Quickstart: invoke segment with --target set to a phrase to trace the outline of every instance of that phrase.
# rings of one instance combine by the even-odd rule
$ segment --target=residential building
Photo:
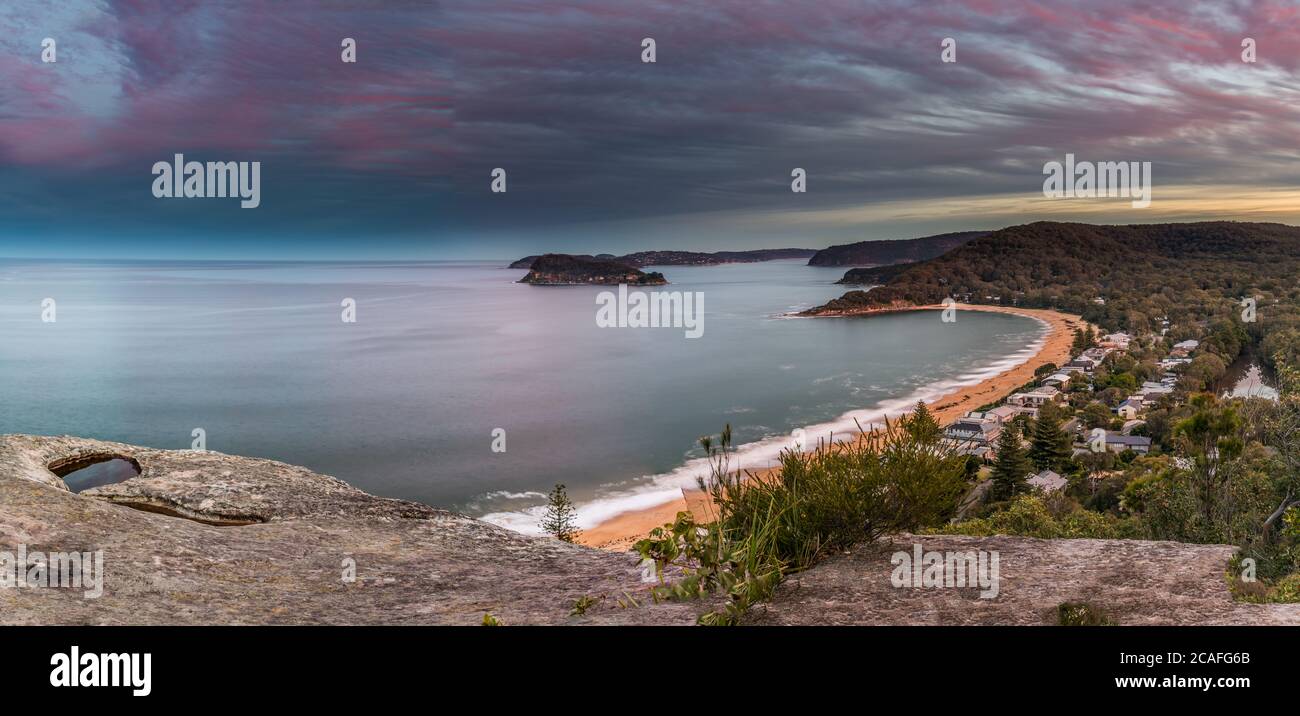
[[[1013,394],[1007,397],[1006,402],[1011,405],[1037,408],[1046,403],[1055,401],[1061,396],[1060,391],[1053,387],[1048,386],[1044,386],[1028,392],[1018,393]]]
[[[1049,492],[1059,491],[1065,488],[1068,484],[1068,480],[1052,470],[1046,470],[1030,475],[1027,479],[1027,483],[1033,487]]]
[[[1120,433],[1106,432],[1105,444],[1108,451],[1119,453],[1129,449],[1139,454],[1145,454],[1149,453],[1152,441],[1149,437],[1126,435]]]

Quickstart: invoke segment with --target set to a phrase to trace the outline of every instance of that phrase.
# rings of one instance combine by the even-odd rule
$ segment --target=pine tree
[[[1027,455],[1038,470],[1059,469],[1069,460],[1073,451],[1069,435],[1062,429],[1055,408],[1046,403],[1039,411],[1039,416],[1035,423],[1033,432],[1030,438],[1030,448]]]
[[[931,444],[938,441],[942,434],[942,429],[938,422],[923,401],[919,401],[911,416],[905,420],[905,430],[918,442],[924,444]]]
[[[557,483],[549,496],[547,509],[540,524],[542,530],[565,542],[574,542],[580,533],[576,526],[576,508],[568,496],[564,485]]]
[[[1030,490],[1026,479],[1032,471],[1032,464],[1026,456],[1018,432],[1009,425],[1001,431],[997,444],[996,456],[992,470],[992,498],[1000,500],[1007,499]]]
[[[1071,355],[1077,355],[1094,346],[1097,341],[1097,334],[1091,326],[1084,328],[1075,328],[1071,351]]]

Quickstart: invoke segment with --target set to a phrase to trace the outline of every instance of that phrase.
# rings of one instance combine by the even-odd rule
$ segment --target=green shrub
[[[930,534],[954,534],[974,536],[1010,535],[1050,539],[1083,538],[1110,539],[1138,539],[1142,533],[1140,523],[1132,518],[1122,518],[1082,509],[1063,496],[1046,496],[1031,494],[1016,497],[999,510],[986,516],[927,530]]]
[[[751,605],[768,597],[787,572],[806,568],[828,553],[893,531],[916,530],[944,522],[953,514],[966,485],[966,459],[939,435],[922,412],[915,420],[904,419],[879,431],[863,432],[854,441],[821,445],[809,453],[789,449],[781,454],[779,468],[766,475],[729,470],[730,426],[725,427],[717,449],[710,438],[700,440],[713,465],[710,477],[700,482],[718,512],[716,523],[698,525],[689,513],[680,513],[674,523],[657,529],[635,546],[643,557],[654,560],[662,581],[666,566],[681,568],[684,578],[656,587],[656,598],[684,599],[722,592],[727,598],[727,608],[700,618],[704,624],[736,624]]]
[[[1092,604],[1084,602],[1068,602],[1058,605],[1057,611],[1058,625],[1065,626],[1112,626],[1117,623],[1112,619],[1101,609]]]

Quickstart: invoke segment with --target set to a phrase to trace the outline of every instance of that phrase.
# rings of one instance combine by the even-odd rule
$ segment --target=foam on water
[[[1038,353],[1046,343],[1046,332],[1041,337],[1021,350],[989,364],[981,370],[963,373],[955,377],[932,382],[905,396],[880,402],[867,408],[850,411],[831,421],[802,428],[806,442],[813,445],[819,440],[847,440],[857,435],[859,424],[865,429],[883,424],[885,416],[895,417],[910,410],[919,401],[931,402],[961,388],[975,385],[1025,363]],[[636,487],[612,492],[577,506],[577,523],[580,529],[589,529],[621,514],[650,508],[682,498],[682,488],[696,488],[699,478],[709,474],[710,464],[707,458],[701,457],[688,461],[672,471],[642,478]],[[796,445],[798,440],[793,435],[777,435],[737,447],[731,457],[730,466],[741,469],[760,469],[775,465],[781,452]],[[546,506],[538,505],[519,511],[491,513],[483,516],[484,520],[512,530],[532,535],[542,535],[539,525]],[[1047,329],[1046,321],[1033,318]]]

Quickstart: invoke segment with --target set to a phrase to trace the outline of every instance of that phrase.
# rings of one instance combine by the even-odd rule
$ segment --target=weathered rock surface
[[[1224,574],[1234,546],[1122,540],[1049,540],[1015,537],[918,536],[894,535],[888,544],[860,545],[784,582],[768,605],[750,614],[755,624],[784,625],[1041,625],[1057,623],[1057,606],[1064,602],[1087,602],[1098,606],[1120,625],[1263,624],[1300,625],[1300,604],[1260,605],[1234,602]],[[997,598],[981,599],[978,588],[904,588],[893,587],[891,555],[896,551],[911,552],[918,541],[926,551],[950,552],[981,550],[999,553],[999,588]]]
[[[99,599],[85,599],[80,589],[0,588],[0,624],[478,624],[489,611],[506,624],[691,624],[715,602],[652,603],[634,556],[523,536],[467,517],[413,503],[371,496],[336,479],[278,462],[205,452],[159,450],[79,438],[0,435],[0,551],[104,551],[104,593]],[[783,583],[772,602],[751,615],[757,624],[1050,624],[1061,601],[1088,601],[1103,608],[1122,624],[1300,624],[1300,605],[1252,605],[1232,602],[1223,574],[1233,547],[1155,542],[899,535],[891,547],[864,544]],[[1000,595],[994,600],[979,599],[976,589],[895,589],[890,583],[890,554],[919,540],[929,551],[997,550],[1000,556]],[[47,467],[70,460],[106,456],[132,457],[143,469],[138,477],[74,494]],[[582,616],[568,616],[574,601],[583,596],[604,597]],[[344,581],[344,559],[355,560],[356,580]]]
[[[633,554],[608,552],[520,535],[471,518],[409,502],[373,497],[338,480],[282,463],[207,452],[168,451],[69,437],[0,436],[0,550],[104,551],[104,593],[99,599],[85,599],[80,589],[0,588],[0,624],[479,624],[487,611],[506,624],[694,624],[703,604],[651,604]],[[52,462],[93,455],[119,455],[137,459],[143,473],[125,482],[72,494],[46,466]],[[583,595],[608,596],[579,618],[568,616],[573,602]],[[344,558],[356,560],[356,582],[343,581]],[[626,591],[642,605],[633,609],[617,606]]]

